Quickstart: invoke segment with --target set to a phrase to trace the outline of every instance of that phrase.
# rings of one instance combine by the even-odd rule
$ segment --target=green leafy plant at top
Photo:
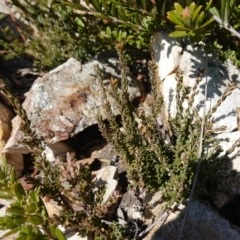
[[[210,0],[207,5],[204,10],[205,11],[201,11],[202,7],[203,6],[197,6],[193,1],[188,7],[187,5],[184,9],[177,1],[174,5],[174,10],[168,12],[167,14],[167,18],[172,22],[175,24],[176,31],[170,33],[171,38],[172,37],[184,37],[189,36],[191,41],[194,42],[198,42],[204,38],[206,36],[210,34],[211,27],[210,29],[206,28],[215,20],[212,17],[205,13],[209,10],[211,4]]]
[[[52,5],[54,10],[58,6],[67,6],[77,10],[79,18],[83,21],[92,16],[98,19],[101,19],[100,25],[102,25],[102,28],[100,32],[100,38],[107,42],[111,42],[113,47],[116,43],[124,42],[127,46],[131,46],[139,48],[144,48],[149,47],[150,43],[149,40],[153,31],[164,27],[165,21],[161,17],[165,15],[165,9],[168,1],[156,1],[158,2],[150,1],[104,1],[100,0],[94,1],[61,1],[53,1]]]
[[[132,187],[139,187],[148,189],[154,192],[160,189],[163,193],[163,197],[167,200],[170,205],[174,202],[184,202],[189,196],[195,173],[198,157],[199,139],[202,120],[198,114],[197,110],[193,105],[194,98],[197,93],[197,87],[201,79],[201,72],[193,88],[189,89],[183,86],[181,74],[177,76],[178,81],[176,101],[177,101],[177,111],[176,116],[167,122],[163,119],[159,118],[164,105],[162,99],[156,67],[153,62],[149,64],[152,74],[152,92],[153,102],[146,108],[141,110],[137,108],[131,103],[128,92],[128,70],[122,46],[118,45],[118,50],[120,61],[122,68],[122,81],[114,85],[109,89],[105,89],[102,84],[102,89],[106,103],[105,107],[109,125],[107,126],[99,119],[100,128],[107,139],[119,153],[124,161],[129,179]],[[214,134],[217,130],[213,128],[211,115],[222,102],[233,90],[235,86],[230,86],[220,99],[218,103],[208,115],[205,124],[206,127],[203,145],[204,149],[201,157],[203,166],[200,170],[200,175],[197,187],[196,196],[203,198],[214,197],[217,191],[226,191],[227,187],[223,188],[224,182],[232,178],[234,172],[228,172],[228,168],[229,160],[227,155],[221,156],[221,148]],[[113,113],[110,104],[107,99],[111,96],[114,99],[120,112],[121,122],[119,123]],[[188,102],[188,108],[184,109],[182,105],[184,101]],[[98,75],[101,80],[101,72],[98,68]],[[239,145],[238,141],[235,145]]]
[[[205,41],[213,54],[217,54],[225,60],[229,58],[233,60],[234,64],[239,64],[238,60],[239,50],[239,40],[237,40],[239,26],[238,22],[239,10],[238,0],[208,1],[199,0],[195,2],[187,0],[171,1],[153,1],[149,0],[139,1],[135,0],[123,1],[113,1],[115,0],[104,1],[100,0],[76,1],[57,0],[59,1],[53,1],[53,7],[60,6],[67,6],[78,10],[80,20],[90,16],[94,16],[103,20],[106,24],[106,28],[101,30],[101,37],[108,42],[114,44],[120,42],[129,43],[140,48],[143,46],[149,46],[151,34],[155,31],[168,30],[172,31],[169,36],[176,37],[189,37],[192,42]],[[221,45],[223,49],[219,51],[214,42]],[[175,27],[175,31],[171,30]]]
[[[239,38],[223,28],[222,28],[220,32],[220,28],[217,32],[216,30],[217,39],[216,37],[215,42],[213,39],[213,47],[211,43],[211,45],[212,49],[216,49],[216,52],[222,60],[226,60],[228,59],[232,61],[234,65],[239,67],[240,65],[240,60],[239,62],[240,56],[240,42]],[[230,12],[232,13],[229,19],[230,24],[236,31],[240,32],[240,26],[238,18],[239,18],[240,10],[240,5],[235,4],[232,11]]]
[[[112,49],[116,43],[123,42],[130,48],[134,47],[145,49],[149,47],[151,35],[154,31],[165,30],[172,30],[175,25],[176,31],[172,32],[170,36],[177,37],[189,36],[192,41],[200,41],[208,37],[211,44],[216,41],[220,44],[229,49],[221,55],[227,57],[229,51],[237,52],[234,46],[230,46],[232,36],[225,36],[224,44],[219,41],[223,36],[221,26],[228,26],[226,23],[234,24],[234,30],[238,21],[238,1],[231,1],[229,0],[212,2],[196,1],[196,3],[189,1],[153,1],[149,0],[139,1],[135,0],[123,1],[116,1],[112,0],[106,1],[99,0],[77,1],[46,1],[48,0],[34,1],[25,0],[23,1],[11,0],[11,4],[20,12],[22,19],[32,31],[21,29],[21,36],[25,35],[26,41],[23,42],[8,36],[11,36],[9,29],[2,29],[5,37],[0,43],[3,49],[1,52],[5,58],[9,58],[18,57],[24,55],[30,56],[34,61],[34,65],[40,70],[49,70],[59,65],[64,62],[70,57],[74,57],[83,62],[91,59],[93,55],[104,49]],[[219,27],[213,22],[214,16],[220,17]]]
[[[3,49],[3,56],[7,59],[24,55],[31,57],[34,61],[34,66],[39,70],[47,70],[52,69],[66,61],[68,58],[73,57],[83,62],[88,60],[100,50],[108,48],[107,43],[103,46],[99,34],[104,24],[99,24],[100,20],[90,15],[87,19],[80,19],[76,13],[70,8],[63,6],[59,6],[53,10],[50,6],[51,1],[46,0],[36,1],[32,1],[26,0],[22,1],[10,0],[11,3],[21,17],[20,19],[27,25],[27,28],[20,30],[27,40],[23,44],[22,39],[16,39],[10,35],[10,29],[2,29],[2,32],[5,37],[0,43]]]
[[[88,15],[92,15],[98,18],[100,18],[106,21],[113,22],[117,24],[129,27],[137,31],[147,31],[149,32],[157,28],[162,25],[161,18],[165,16],[168,1],[151,1],[147,0],[141,1],[132,0],[126,1],[119,1],[111,0],[107,1],[101,0],[87,0],[85,1],[53,1],[53,6],[59,6],[65,5],[78,10],[80,14],[84,17]]]

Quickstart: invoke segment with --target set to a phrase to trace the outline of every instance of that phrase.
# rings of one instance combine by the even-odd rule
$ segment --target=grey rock
[[[118,183],[117,178],[118,180],[117,172],[117,168],[113,166],[107,166],[95,172],[96,175],[94,179],[93,178],[94,185],[95,183],[94,191],[98,191],[97,190],[100,184],[101,187],[103,183],[106,188],[105,193],[104,192],[103,198],[101,204],[105,204],[113,194],[116,189]]]
[[[35,81],[27,96],[23,106],[31,122],[32,129],[36,130],[37,133],[44,138],[47,144],[52,144],[72,137],[89,126],[97,123],[97,116],[99,115],[106,120],[104,101],[98,78],[95,71],[95,66],[99,65],[100,71],[102,72],[104,85],[108,88],[110,78],[118,79],[120,82],[120,74],[117,69],[118,61],[113,59],[108,64],[102,64],[98,61],[93,61],[83,65],[75,59],[71,58],[65,63]],[[129,78],[129,92],[131,99],[138,97],[142,94],[135,80]],[[8,148],[13,152],[17,148],[21,149],[19,141],[21,133],[18,128]],[[118,110],[112,98],[108,95],[113,112],[117,115]]]
[[[94,68],[98,64],[102,70],[104,67],[105,76],[104,80],[108,81],[110,77],[119,78],[119,76],[112,67],[104,66],[99,62],[94,61],[82,66],[78,61],[72,58],[65,63],[36,81],[30,91],[24,104],[24,106],[32,123],[32,127],[37,130],[37,132],[43,136],[45,140],[51,143],[66,139],[73,136],[87,127],[97,123],[97,115],[100,114],[104,119],[105,117],[103,99],[97,77]],[[136,97],[140,95],[137,87],[129,87],[132,97]],[[113,111],[117,114],[118,112],[116,107],[112,101]]]
[[[2,151],[5,144],[10,136],[12,127],[11,125],[11,121],[13,117],[13,113],[4,105],[0,103],[0,160],[2,157]]]
[[[222,218],[219,214],[208,207],[195,201],[191,204],[190,209],[182,237],[182,239],[187,240],[193,240],[191,239],[200,240],[204,239],[207,240],[223,240],[227,239],[236,240],[240,239],[240,235],[237,230],[232,229],[228,221]],[[182,224],[184,209],[178,209],[180,210],[170,214],[164,223],[161,222],[152,230],[150,232],[143,240],[177,240],[179,236]]]

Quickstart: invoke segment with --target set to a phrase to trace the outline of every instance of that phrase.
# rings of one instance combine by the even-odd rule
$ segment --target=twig
[[[143,236],[147,233],[156,225],[161,221],[165,221],[168,216],[168,214],[166,211],[164,214],[159,217],[156,221],[149,226],[143,231],[138,235],[138,237],[142,237]]]
[[[139,230],[138,226],[136,222],[130,219],[131,223],[132,221],[135,226],[135,232],[133,240],[136,240],[137,238],[137,237]]]
[[[203,115],[202,119],[200,136],[199,143],[199,149],[197,159],[197,170],[195,175],[194,180],[191,191],[188,203],[185,211],[184,218],[182,223],[181,230],[179,235],[178,240],[182,240],[182,236],[186,222],[187,217],[193,197],[197,182],[200,169],[201,159],[202,152],[203,148],[203,144],[204,128],[205,124],[206,106],[207,93],[208,81],[208,57],[206,52],[206,68],[205,66],[206,71],[205,88],[204,104],[203,111]]]
[[[233,34],[239,38],[240,38],[240,33],[235,30],[232,26],[228,24],[224,24],[224,22],[217,16],[212,13],[210,13],[215,21],[217,21],[220,25],[221,26],[222,26],[227,30],[231,32]]]
[[[20,32],[22,32],[20,27],[19,26],[17,21],[14,15],[9,7],[8,6],[8,11],[12,21],[13,22],[15,26],[17,31],[21,37],[24,43],[25,41],[26,43],[26,37]],[[7,7],[7,1],[5,0],[5,3]]]

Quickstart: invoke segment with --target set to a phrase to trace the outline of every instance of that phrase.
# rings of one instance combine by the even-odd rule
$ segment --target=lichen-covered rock
[[[36,129],[38,133],[42,135],[47,142],[52,143],[67,139],[73,136],[87,127],[97,123],[97,115],[99,114],[105,117],[104,112],[103,96],[102,96],[97,76],[96,77],[95,66],[98,65],[103,70],[104,80],[109,80],[111,77],[119,79],[119,75],[114,68],[104,65],[97,61],[93,61],[87,64],[82,65],[76,60],[72,58],[65,63],[47,74],[43,77],[37,79],[29,92],[23,105],[31,121],[33,129]],[[140,96],[140,93],[136,85],[130,85],[129,90],[132,98]],[[112,106],[117,115],[117,109],[112,101]]]
[[[97,123],[97,116],[100,115],[106,119],[104,101],[100,86],[98,77],[96,76],[95,65],[99,66],[105,86],[109,85],[109,81],[115,79],[121,82],[118,66],[118,61],[111,59],[108,65],[97,61],[93,61],[83,65],[75,59],[71,58],[65,63],[51,71],[41,78],[37,79],[30,90],[23,105],[31,122],[32,129],[36,131],[39,135],[43,137],[48,144],[52,144],[72,137],[89,126]],[[131,99],[141,96],[140,88],[138,86],[137,82],[129,77],[129,92]],[[20,130],[16,129],[15,135],[11,140],[11,144],[8,144],[8,150],[11,148],[23,148],[18,140],[22,138]],[[113,99],[109,97],[114,114],[118,114],[117,108],[113,101]]]

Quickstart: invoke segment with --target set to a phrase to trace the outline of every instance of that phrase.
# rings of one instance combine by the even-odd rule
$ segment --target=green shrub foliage
[[[103,133],[107,139],[121,155],[127,167],[128,178],[132,181],[132,186],[146,187],[151,191],[163,190],[163,197],[171,203],[176,202],[183,202],[188,198],[197,166],[201,126],[202,122],[197,110],[193,105],[194,96],[197,94],[197,87],[202,77],[197,78],[193,89],[188,89],[182,85],[182,75],[178,73],[177,100],[177,112],[175,117],[164,123],[163,119],[159,119],[163,106],[163,100],[160,93],[159,88],[160,81],[157,80],[157,71],[153,62],[149,63],[152,79],[152,93],[153,99],[151,104],[146,108],[136,108],[131,102],[127,91],[129,82],[127,77],[129,73],[123,51],[122,46],[118,45],[118,51],[122,69],[122,81],[120,85],[116,84],[111,86],[110,90],[106,90],[102,87],[105,100],[110,96],[114,99],[120,112],[121,122],[117,122],[108,101],[105,107],[109,122],[108,127],[100,120],[100,126]],[[200,177],[198,182],[197,195],[203,199],[209,196],[214,197],[217,191],[227,189],[222,189],[223,183],[232,177],[232,172],[227,172],[229,161],[227,155],[220,157],[222,151],[218,141],[214,138],[214,134],[217,130],[213,129],[211,116],[213,112],[209,113],[205,123],[205,128],[204,147],[201,159],[203,166],[200,171]],[[223,95],[225,97],[231,93],[234,87],[229,87]],[[188,102],[189,107],[185,109],[181,106],[184,101]],[[101,80],[101,71],[97,69],[99,77]],[[215,106],[212,111],[216,111],[217,106]],[[218,105],[224,100],[220,99]]]
[[[102,50],[111,49],[116,45],[121,67],[121,81],[112,79],[110,86],[106,88],[101,80],[102,72],[97,66],[96,71],[104,98],[106,115],[108,120],[107,124],[99,117],[99,126],[107,141],[112,144],[123,160],[128,175],[129,187],[145,189],[151,192],[161,191],[169,206],[175,202],[185,203],[190,193],[199,156],[199,145],[202,120],[193,104],[202,75],[201,71],[192,89],[184,87],[181,73],[177,73],[178,82],[176,99],[177,103],[176,115],[168,120],[164,118],[164,104],[161,92],[161,82],[158,78],[157,69],[153,60],[149,62],[151,85],[150,101],[147,105],[137,106],[131,102],[128,92],[129,81],[128,80],[129,72],[126,54],[123,49],[140,48],[139,53],[149,48],[152,32],[167,29],[172,37],[185,37],[194,43],[205,41],[207,51],[214,51],[224,59],[230,58],[236,65],[240,67],[238,32],[240,28],[239,19],[239,1],[228,0],[218,1],[186,1],[123,0],[119,1],[113,0],[56,1],[46,0],[10,0],[11,4],[15,6],[20,13],[22,20],[30,27],[19,32],[22,39],[14,39],[13,35],[8,27],[0,30],[3,37],[0,41],[1,53],[6,58],[12,58],[24,55],[30,56],[34,61],[35,67],[41,70],[51,69],[66,61],[70,57],[74,57],[83,62],[87,61]],[[88,167],[78,165],[75,160],[68,155],[65,159],[56,161],[54,167],[47,161],[43,151],[44,143],[31,128],[31,123],[27,118],[26,112],[0,79],[0,88],[7,97],[18,115],[22,118],[22,130],[25,134],[24,142],[32,151],[35,158],[35,168],[41,172],[42,180],[27,178],[36,187],[26,193],[16,177],[15,170],[4,163],[0,168],[0,197],[13,200],[5,216],[0,218],[0,230],[9,230],[5,236],[18,232],[17,240],[28,239],[67,239],[58,226],[62,225],[67,229],[75,229],[82,236],[86,236],[90,239],[131,239],[129,231],[109,218],[109,214],[116,206],[118,199],[112,198],[105,204],[100,204],[105,190],[104,185],[99,186],[98,191],[93,191],[92,173]],[[222,129],[214,129],[212,115],[236,86],[229,86],[218,102],[206,116],[204,127],[203,149],[200,156],[201,166],[195,196],[199,198],[214,198],[219,191],[224,192],[235,173],[228,171],[229,155],[239,144],[238,140],[224,155],[214,133]],[[59,216],[49,217],[42,198],[44,195],[53,200],[62,208]],[[109,100],[109,96],[114,100],[120,114],[120,120],[114,115]],[[183,108],[182,102],[188,102],[188,108]]]
[[[29,29],[19,29],[20,33],[25,39],[23,44],[23,39],[15,39],[10,29],[6,28],[0,30],[5,37],[0,41],[0,45],[2,49],[1,53],[6,58],[12,58],[24,55],[30,56],[33,60],[36,68],[42,70],[48,70],[53,68],[64,62],[70,57],[74,57],[83,62],[88,60],[98,52],[104,49],[112,49],[116,43],[123,42],[129,47],[136,47],[142,50],[147,49],[150,43],[150,39],[153,32],[166,29],[172,31],[171,36],[176,37],[181,37],[188,36],[193,42],[197,42],[201,40],[208,41],[209,49],[218,51],[220,55],[223,59],[230,58],[235,64],[239,64],[239,40],[228,31],[222,35],[223,27],[232,26],[237,31],[239,31],[239,0],[211,1],[197,1],[193,2],[186,0],[176,2],[171,0],[158,1],[146,0],[141,1],[135,0],[120,1],[110,0],[89,0],[81,1],[47,0],[35,1],[25,0],[21,1],[13,0],[9,1],[17,10],[20,14],[22,19],[27,25]],[[213,21],[212,15],[219,17],[220,23]]]

